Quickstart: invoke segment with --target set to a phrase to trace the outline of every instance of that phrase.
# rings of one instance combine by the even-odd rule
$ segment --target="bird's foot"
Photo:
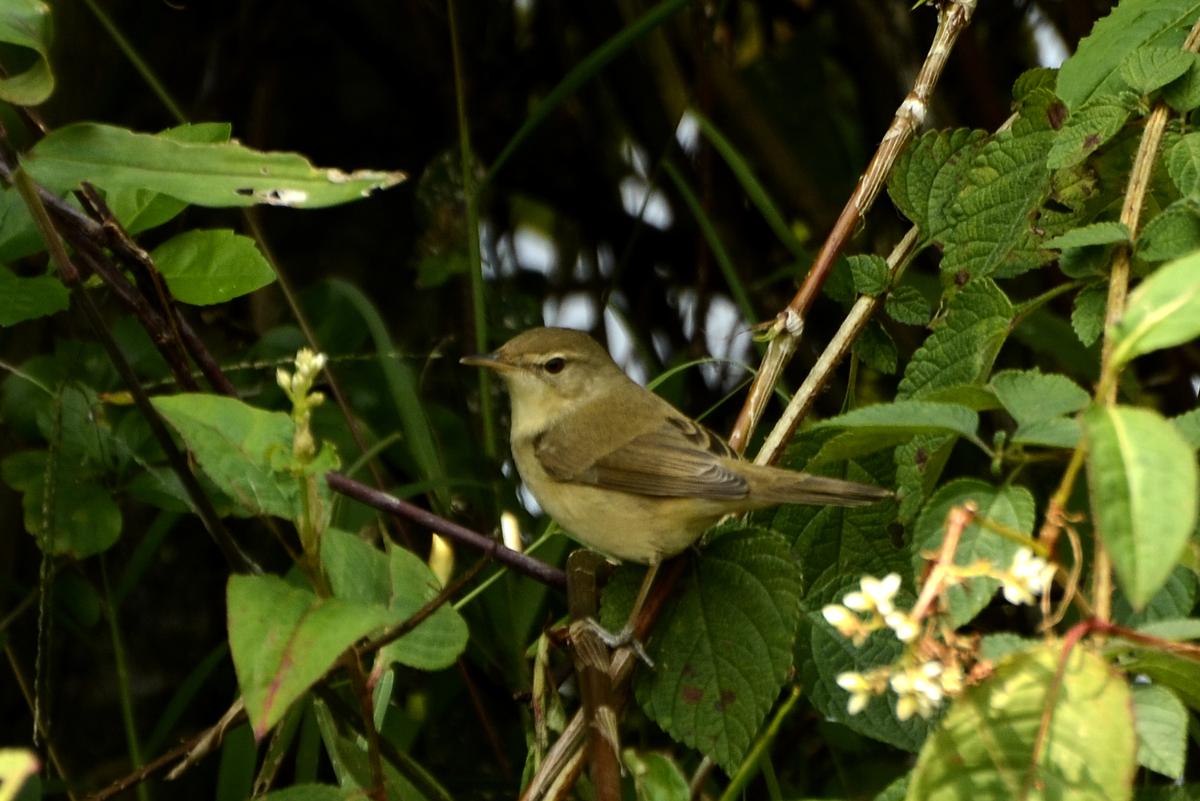
[[[629,648],[643,662],[652,669],[656,666],[650,657],[641,641],[635,637],[632,623],[627,623],[617,632],[612,632],[605,628],[594,618],[587,618],[581,622],[590,632],[594,634],[611,649]]]

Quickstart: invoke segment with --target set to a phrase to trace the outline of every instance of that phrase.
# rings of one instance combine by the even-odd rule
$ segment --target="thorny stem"
[[[976,0],[944,0],[939,7],[939,25],[928,53],[911,90],[898,109],[876,152],[821,248],[801,287],[785,309],[778,314],[770,329],[774,337],[741,411],[729,440],[731,446],[740,453],[744,450],[762,414],[773,387],[796,349],[808,311],[847,241],[878,195],[896,159],[924,120],[930,97],[956,40],[969,23],[976,6]]]

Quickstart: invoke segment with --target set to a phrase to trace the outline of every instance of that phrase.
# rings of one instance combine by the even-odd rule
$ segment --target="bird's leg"
[[[633,604],[625,625],[617,632],[610,632],[592,617],[582,622],[610,648],[614,650],[623,647],[629,647],[648,667],[653,668],[654,664],[642,644],[635,636],[634,624],[646,602],[662,561],[657,559],[649,565]]]

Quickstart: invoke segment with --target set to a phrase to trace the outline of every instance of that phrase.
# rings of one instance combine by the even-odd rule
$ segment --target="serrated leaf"
[[[300,480],[289,469],[294,427],[291,419],[286,413],[261,410],[236,399],[208,394],[182,394],[152,398],[154,406],[180,435],[207,475],[227,494],[249,512],[296,520],[300,513]],[[322,477],[317,477],[325,509],[329,509],[329,490]]]
[[[1174,110],[1181,113],[1187,113],[1200,106],[1200,55],[1189,52],[1190,62],[1188,70],[1180,77],[1163,88],[1162,99]]]
[[[897,367],[898,353],[895,343],[885,329],[877,321],[871,320],[862,330],[858,338],[852,346],[852,352],[867,366],[882,373],[890,375],[895,373]]]
[[[0,100],[23,106],[36,106],[46,101],[54,91],[55,81],[50,62],[50,50],[52,35],[52,20],[49,5],[39,0],[6,0],[0,7],[0,42],[33,51],[37,57],[28,68],[16,74],[6,74],[0,81]]]
[[[931,317],[930,305],[923,294],[914,287],[903,285],[895,288],[888,294],[885,303],[885,311],[890,317],[898,322],[911,325],[924,326],[928,324]]]
[[[1135,769],[1133,724],[1129,689],[1124,678],[1086,648],[1077,645],[1070,653],[1059,685],[1055,680],[1063,649],[1059,643],[1041,645],[1004,659],[989,678],[968,690],[953,703],[941,726],[931,733],[912,773],[908,796],[909,801],[1005,801],[1018,797],[1061,798],[1076,801],[1124,801],[1130,798]],[[1044,737],[1038,737],[1045,707],[1050,706],[1049,727]]]
[[[888,282],[888,268],[886,260],[875,254],[859,254],[847,257],[856,292],[861,295],[874,296],[886,291]]]
[[[1116,324],[1113,334],[1113,358],[1120,364],[1149,352],[1186,343],[1200,335],[1200,251],[1192,255],[1175,261],[1161,267],[1143,281],[1130,293],[1124,314]]]
[[[1043,245],[1048,248],[1063,250],[1092,246],[1121,243],[1130,241],[1130,234],[1127,226],[1118,222],[1106,221],[1093,223],[1072,229],[1066,233],[1048,240]]]
[[[1134,611],[1128,601],[1119,590],[1114,593],[1113,608],[1113,620],[1120,625],[1131,627],[1140,627],[1160,621],[1176,620],[1187,617],[1195,608],[1200,582],[1195,572],[1181,563],[1175,567],[1165,583],[1138,613]],[[1178,635],[1173,633],[1167,638],[1178,639]]]
[[[1183,136],[1169,149],[1165,161],[1169,175],[1176,186],[1183,195],[1192,195],[1200,193],[1200,134],[1192,133]]]
[[[912,570],[915,576],[922,575],[927,564],[926,553],[937,553],[945,534],[945,523],[950,510],[969,501],[978,504],[978,516],[1026,534],[1031,534],[1035,515],[1035,506],[1032,494],[1023,487],[1009,486],[995,487],[976,479],[956,479],[939,488],[930,498],[913,528]],[[955,557],[955,564],[967,565],[986,559],[1002,571],[1010,565],[1019,545],[974,522],[964,529]],[[946,591],[944,596],[949,602],[950,624],[956,628],[968,623],[988,604],[1001,584],[997,580],[985,577],[974,577]]]
[[[1159,262],[1181,257],[1200,249],[1200,211],[1194,198],[1182,198],[1172,203],[1151,219],[1138,236],[1135,252],[1138,258],[1147,262]]]
[[[127,188],[151,190],[200,206],[231,207],[264,204],[304,208],[328,206],[357,200],[405,180],[404,173],[365,170],[348,173],[339,170],[315,167],[299,154],[255,151],[235,142],[213,144],[178,141],[167,136],[137,133],[119,127],[95,123],[76,123],[52,131],[23,156],[22,164],[35,180],[59,192],[70,191],[86,180],[108,191]]]
[[[800,570],[785,541],[776,534],[760,529],[748,529],[723,535],[705,549],[704,557],[693,562],[659,620],[651,651],[656,661],[656,669],[639,673],[635,681],[635,694],[644,712],[677,740],[700,751],[731,773],[741,761],[792,667],[792,646],[799,620]]]
[[[1200,448],[1200,408],[1197,408],[1170,419],[1192,450]]]
[[[1188,715],[1184,705],[1169,689],[1156,685],[1135,685],[1132,689],[1135,725],[1138,738],[1137,762],[1144,767],[1174,779],[1181,779],[1185,763]]]
[[[0,265],[0,326],[11,326],[27,320],[40,318],[67,309],[69,305],[69,291],[57,278],[47,275],[31,277],[18,277],[5,266]]]
[[[1135,50],[1124,59],[1120,68],[1121,78],[1133,89],[1142,94],[1148,94],[1164,86],[1182,76],[1193,63],[1189,53],[1181,49],[1152,46],[1144,46]]]
[[[1200,3],[1195,0],[1122,0],[1109,15],[1097,21],[1089,35],[1080,41],[1075,53],[1062,66],[1059,72],[1056,93],[1073,111],[1095,96],[1115,93],[1125,86],[1119,70],[1125,59],[1138,47],[1149,46],[1180,49],[1187,31],[1200,13]]]
[[[919,434],[948,433],[969,437],[975,436],[979,420],[976,412],[966,407],[954,404],[911,400],[904,400],[863,407],[817,424],[813,428],[843,429],[842,433],[830,439],[809,463],[815,465],[839,461],[892,447]]]
[[[1157,413],[1146,409],[1118,406],[1094,408],[1083,416],[1089,447],[1087,462],[1091,503],[1096,527],[1110,553],[1120,587],[1135,609],[1143,607],[1166,581],[1183,552],[1196,521],[1198,479],[1195,456],[1174,427]]]
[[[1076,296],[1073,302],[1071,325],[1081,343],[1087,347],[1096,342],[1103,330],[1108,290],[1106,284],[1097,284],[1083,289]]]
[[[245,295],[275,281],[274,271],[259,250],[254,240],[228,229],[207,230],[191,230],[171,238],[153,251],[152,257],[163,276],[172,295],[178,300],[195,305],[212,305]]]
[[[1074,166],[1083,162],[1093,153],[1112,138],[1123,128],[1131,113],[1130,107],[1119,96],[1104,96],[1095,99],[1071,113],[1066,123],[1058,133],[1047,157],[1047,164],[1051,170]]]
[[[995,374],[989,384],[1004,407],[1018,423],[1029,423],[1042,421],[1079,411],[1086,407],[1090,399],[1089,394],[1072,380],[1061,374],[1043,374],[1037,368],[1030,370],[1006,370]]]
[[[920,228],[924,240],[938,241],[950,223],[946,216],[946,209],[957,197],[963,181],[963,174],[988,136],[983,130],[956,129],[949,131],[932,131],[918,138],[899,158],[888,183],[889,195],[900,211]]]
[[[227,604],[230,649],[247,713],[257,739],[261,739],[272,726],[281,719],[287,708],[330,668],[344,650],[371,631],[394,621],[394,616],[384,607],[348,602],[332,598],[323,599],[276,576],[266,575],[235,575],[230,577],[227,590]]]
[[[968,284],[948,302],[946,312],[939,326],[912,356],[897,391],[897,399],[918,399],[936,390],[957,385],[971,385],[981,383],[986,376],[1008,332],[1014,313],[1013,307],[1002,291],[990,280],[979,280]]]

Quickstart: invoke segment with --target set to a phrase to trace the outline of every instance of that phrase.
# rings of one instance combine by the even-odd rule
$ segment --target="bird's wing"
[[[749,486],[745,479],[725,465],[724,460],[737,458],[735,453],[717,436],[701,425],[681,415],[664,402],[655,402],[652,415],[637,415],[617,404],[604,411],[602,417],[612,417],[612,426],[597,420],[594,410],[590,419],[601,430],[626,432],[609,448],[581,448],[577,439],[564,432],[581,429],[569,425],[552,428],[534,439],[535,454],[543,469],[554,479],[656,497],[683,497],[717,499],[739,499],[747,497]],[[641,420],[643,424],[629,431],[629,420]]]

